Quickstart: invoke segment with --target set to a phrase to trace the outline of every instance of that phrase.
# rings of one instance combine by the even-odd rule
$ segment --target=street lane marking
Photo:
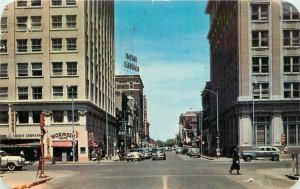
[[[163,184],[163,189],[168,189],[168,184],[167,186],[168,181],[168,177],[167,176],[163,176],[162,178]]]

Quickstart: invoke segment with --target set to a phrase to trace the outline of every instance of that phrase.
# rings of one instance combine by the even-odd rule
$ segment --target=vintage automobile
[[[25,159],[20,156],[10,156],[4,151],[0,150],[0,167],[2,168],[6,168],[11,171],[17,170],[21,170],[24,165],[25,167]]]
[[[162,148],[154,148],[152,154],[152,160],[154,160],[161,159],[166,160],[166,154],[164,149]]]
[[[129,161],[135,161],[133,160],[143,161],[143,154],[142,154],[140,149],[131,149],[130,151],[126,156],[126,160]]]
[[[188,156],[193,157],[193,156],[200,157],[201,155],[200,156],[200,152],[199,148],[189,148],[188,153],[187,152]]]
[[[279,161],[279,157],[280,151],[277,147],[269,146],[261,146],[259,147],[252,149],[254,150],[247,151],[243,151],[241,155],[244,160],[244,161],[249,162],[252,160],[258,159],[261,158],[268,158],[274,161]]]

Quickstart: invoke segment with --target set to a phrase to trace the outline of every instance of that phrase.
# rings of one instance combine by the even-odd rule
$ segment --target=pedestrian
[[[38,160],[37,157],[37,150],[36,149],[32,150],[34,151],[34,161]]]
[[[240,174],[239,170],[240,172],[240,159],[238,151],[240,149],[236,148],[235,147],[234,152],[232,155],[232,163],[231,167],[229,171],[230,174],[232,174],[232,170],[235,170],[233,169],[237,170],[237,174],[239,175]]]
[[[25,158],[25,155],[23,150],[21,150],[20,155],[22,158]]]
[[[296,163],[296,158],[294,153],[293,152],[291,156],[292,158],[292,165],[293,175],[295,175]]]

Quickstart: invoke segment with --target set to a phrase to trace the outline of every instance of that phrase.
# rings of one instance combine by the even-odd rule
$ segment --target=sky
[[[116,74],[124,74],[126,73],[122,67],[125,57],[126,52],[137,56],[140,73],[144,86],[144,93],[147,97],[148,111],[148,121],[150,124],[150,137],[155,139],[165,141],[174,137],[179,130],[179,117],[181,113],[192,110],[201,110],[201,100],[200,91],[204,88],[206,80],[209,80],[209,47],[207,36],[209,25],[209,17],[205,13],[206,1],[115,1],[115,61],[117,69]]]
[[[144,93],[147,97],[148,105],[148,121],[150,124],[150,137],[155,139],[164,141],[175,137],[179,130],[179,118],[180,114],[190,110],[197,111],[201,110],[201,98],[200,94],[210,76],[209,63],[209,44],[207,39],[207,35],[209,27],[209,17],[205,14],[206,0],[190,1],[166,0],[162,1],[154,0],[125,1],[115,0],[115,54],[116,74],[125,74],[124,70],[122,66],[125,59],[125,52],[137,56],[140,73],[144,86]],[[0,14],[8,3],[13,2],[10,0],[0,0]],[[286,0],[292,3],[300,10],[300,4],[299,0]]]

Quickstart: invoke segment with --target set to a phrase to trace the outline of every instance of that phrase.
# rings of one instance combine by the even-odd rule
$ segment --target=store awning
[[[52,141],[52,143],[51,147],[72,147],[72,141]]]

